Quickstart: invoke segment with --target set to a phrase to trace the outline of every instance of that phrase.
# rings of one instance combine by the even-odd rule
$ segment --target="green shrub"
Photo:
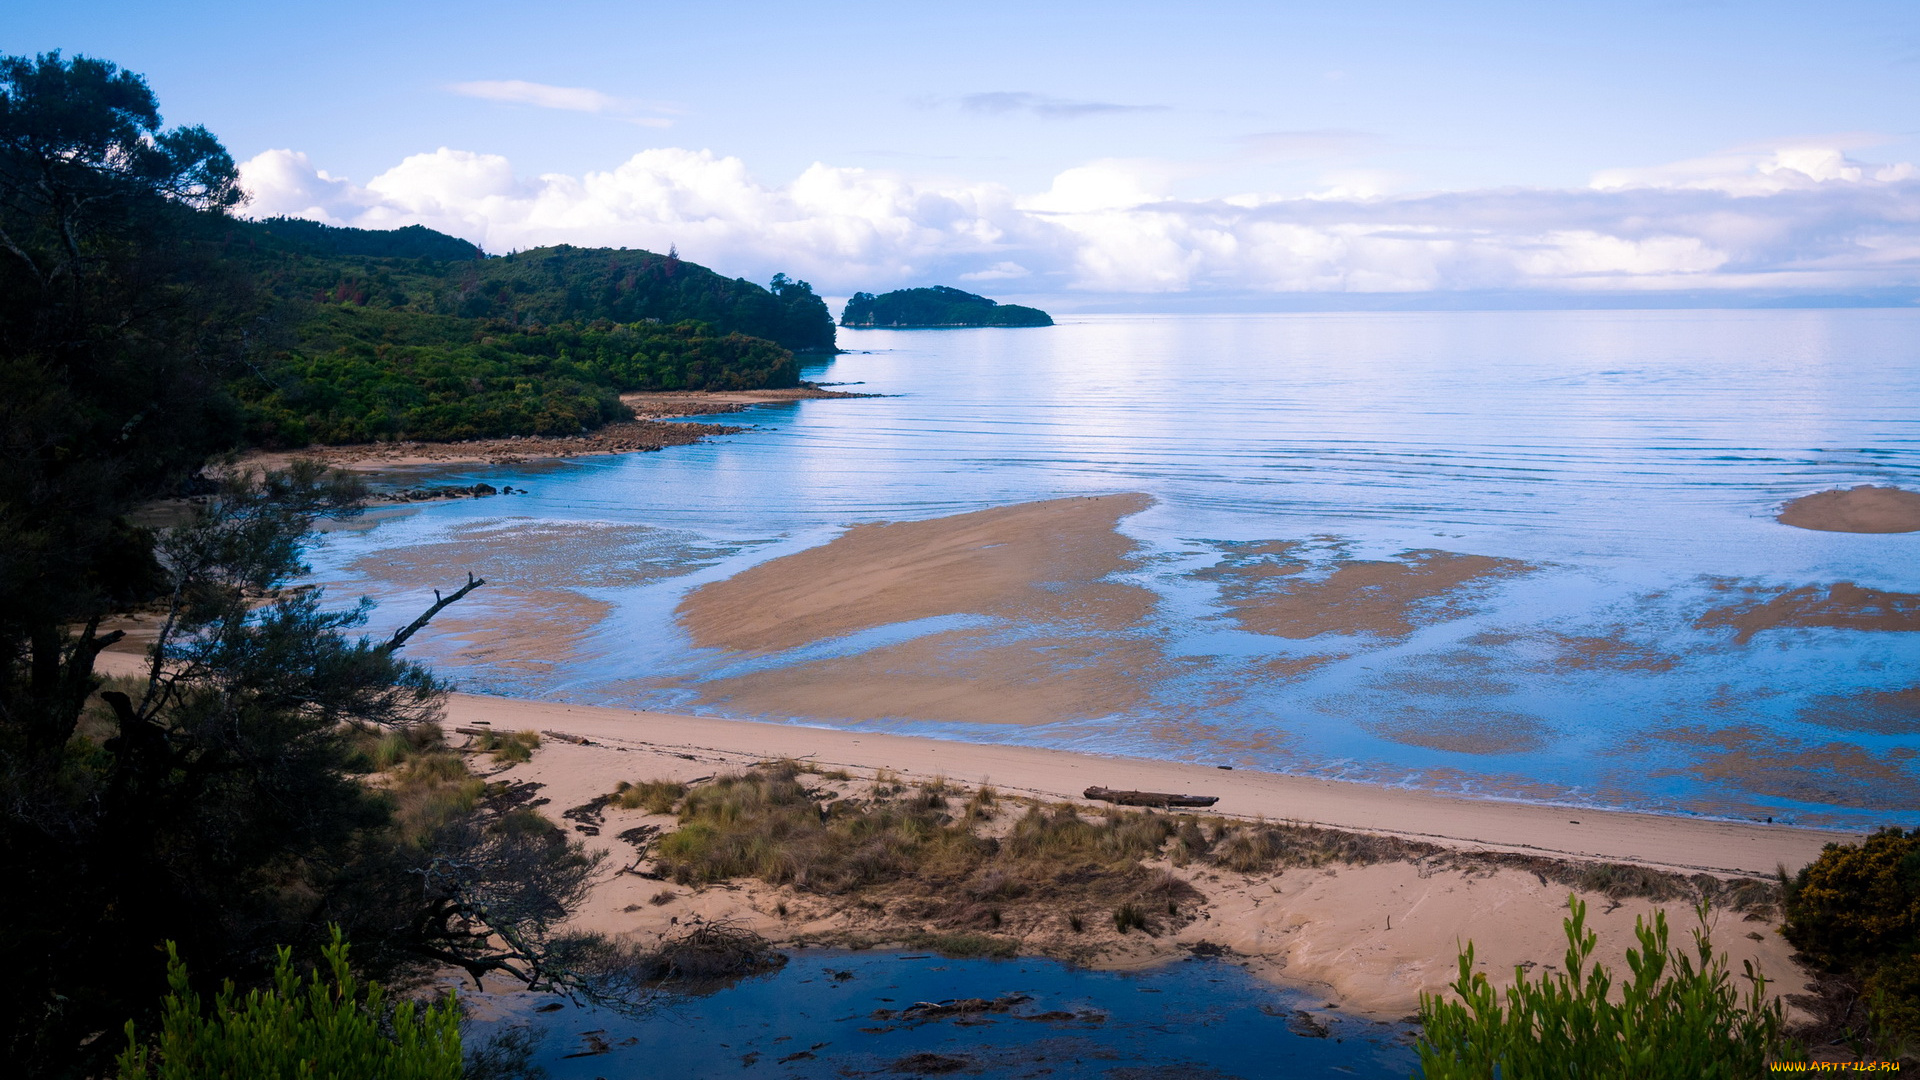
[[[1784,933],[1788,940],[1820,964],[1860,985],[1870,1013],[1863,1030],[1847,1023],[1849,1038],[1866,1038],[1889,1055],[1920,1040],[1920,829],[1887,828],[1877,831],[1859,845],[1827,844],[1819,857],[1787,884]]]
[[[1859,845],[1827,844],[1818,859],[1800,871],[1788,890],[1785,932],[1791,942],[1824,965],[1844,969],[1863,961],[1912,956],[1920,942],[1920,829],[1887,828],[1876,832]]]
[[[199,1080],[203,1078],[270,1080],[315,1077],[377,1077],[383,1080],[457,1080],[463,1070],[458,1008],[451,998],[420,1011],[411,1001],[392,1006],[378,982],[362,985],[349,973],[346,944],[337,928],[322,955],[332,979],[324,981],[316,971],[303,982],[292,970],[289,948],[280,949],[271,990],[253,990],[241,998],[230,981],[218,992],[211,1013],[204,1012],[172,941],[167,944],[169,993],[163,1004],[162,1030],[152,1046],[141,1044],[132,1021],[126,1025],[129,1047],[116,1060],[119,1080]]]
[[[1699,905],[1693,953],[1670,947],[1665,911],[1656,912],[1652,925],[1635,920],[1640,947],[1626,953],[1632,978],[1615,989],[1612,973],[1599,963],[1587,967],[1598,936],[1585,928],[1586,904],[1570,895],[1565,969],[1530,981],[1524,969],[1516,969],[1514,987],[1497,994],[1484,974],[1475,972],[1472,943],[1459,956],[1459,979],[1450,986],[1460,1001],[1423,993],[1420,1014],[1424,1029],[1418,1051],[1425,1080],[1532,1080],[1538,1078],[1633,1080],[1748,1078],[1765,1074],[1767,1062],[1799,1055],[1784,1033],[1784,1006],[1766,997],[1766,978],[1746,964],[1747,992],[1737,990],[1723,954],[1715,954],[1706,927],[1707,905]]]

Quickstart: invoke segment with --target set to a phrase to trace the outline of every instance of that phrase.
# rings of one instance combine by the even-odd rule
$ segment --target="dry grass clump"
[[[964,816],[971,820],[990,820],[995,816],[997,809],[997,793],[990,785],[982,785],[971,793],[964,807]]]
[[[531,760],[532,754],[541,744],[541,736],[537,730],[524,730],[516,732],[489,732],[478,736],[474,748],[481,752],[490,753],[495,763],[506,764],[521,763]]]
[[[1266,872],[1285,867],[1316,867],[1332,863],[1364,865],[1388,861],[1411,861],[1440,851],[1433,845],[1391,837],[1288,824],[1267,824],[1233,827],[1222,825],[1218,828],[1209,856],[1216,864],[1241,873]]]
[[[438,725],[420,724],[394,731],[362,730],[351,733],[356,763],[380,775],[376,785],[386,792],[394,807],[395,817],[403,836],[413,839],[426,837],[451,820],[471,812],[487,790],[487,782],[472,775],[461,755],[448,746]]]
[[[648,813],[659,814],[671,813],[676,805],[687,793],[687,785],[673,781],[655,780],[636,784],[623,781],[618,784],[609,801],[609,805],[625,809],[645,809]]]
[[[989,932],[1032,928],[1069,912],[1098,913],[1131,902],[1143,913],[1163,910],[1174,917],[1180,903],[1199,897],[1190,884],[1164,871],[1148,871],[1140,861],[1157,856],[1177,826],[1166,816],[1124,810],[1086,818],[1074,804],[1031,805],[1002,840],[975,834],[976,823],[993,817],[998,796],[974,791],[961,806],[952,806],[945,783],[908,787],[882,775],[864,799],[841,799],[807,788],[800,767],[779,762],[693,787],[680,802],[681,828],[660,840],[654,850],[658,871],[682,885],[701,885],[744,876],[828,896],[860,893],[868,909],[923,925],[925,933],[985,936],[991,943],[1004,940]]]
[[[661,840],[656,850],[660,870],[681,884],[706,884],[736,877],[749,877],[819,893],[838,894],[928,871],[959,870],[978,862],[989,844],[951,821],[943,810],[927,806],[925,796],[895,801],[883,798],[859,807],[844,799],[823,804],[797,778],[801,771],[790,762],[718,778],[687,793],[680,807],[681,828]]]
[[[416,757],[446,753],[447,745],[443,730],[437,723],[418,723],[395,729],[367,727],[355,728],[348,733],[349,747],[348,768],[361,772],[385,772]]]

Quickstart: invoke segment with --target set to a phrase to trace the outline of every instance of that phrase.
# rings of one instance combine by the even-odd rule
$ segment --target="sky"
[[[527,3],[335,0],[327,5],[12,0],[0,8],[0,52],[91,54],[146,75],[170,124],[206,124],[241,161],[254,215],[289,214],[374,229],[421,223],[502,252],[556,243],[660,249],[756,281],[786,271],[831,296],[935,283],[1084,309],[1386,305],[1915,302],[1920,278],[1920,2],[1859,0],[1717,2],[1117,3]]]

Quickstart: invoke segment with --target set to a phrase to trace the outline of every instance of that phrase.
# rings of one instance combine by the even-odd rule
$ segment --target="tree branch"
[[[461,599],[474,589],[486,583],[469,572],[467,584],[448,596],[442,597],[439,590],[435,590],[436,602],[425,612],[407,626],[397,631],[390,640],[378,648],[381,653],[390,654],[402,647],[412,635],[427,625],[440,611]]]

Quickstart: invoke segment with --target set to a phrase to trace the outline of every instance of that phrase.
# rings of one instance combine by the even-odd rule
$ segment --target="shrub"
[[[217,994],[211,1013],[204,1012],[173,942],[167,942],[169,993],[163,1004],[162,1029],[152,1047],[139,1043],[133,1021],[127,1023],[128,1049],[116,1058],[119,1080],[193,1080],[204,1077],[246,1077],[250,1080],[315,1077],[379,1077],[383,1080],[457,1080],[463,1070],[458,1008],[451,998],[420,1011],[411,1001],[392,1006],[378,982],[361,986],[348,970],[348,947],[337,928],[322,956],[330,981],[314,971],[304,982],[292,970],[290,949],[280,948],[271,990],[253,990],[241,998],[230,981]]]
[[[1789,941],[1822,965],[1862,985],[1870,1012],[1865,1031],[1851,1031],[1853,1038],[1866,1037],[1889,1053],[1920,1038],[1920,829],[1887,828],[1875,832],[1859,845],[1827,844],[1817,859],[1787,884],[1783,932]]]
[[[1564,1078],[1636,1080],[1746,1078],[1765,1074],[1767,1061],[1798,1056],[1798,1048],[1784,1036],[1784,1006],[1766,997],[1766,978],[1746,964],[1747,992],[1737,990],[1723,954],[1715,954],[1706,928],[1707,904],[1700,904],[1692,954],[1670,946],[1665,912],[1657,911],[1652,924],[1635,920],[1640,947],[1626,953],[1632,977],[1615,991],[1612,973],[1600,964],[1587,967],[1598,936],[1585,928],[1586,904],[1569,895],[1570,917],[1563,922],[1567,938],[1566,969],[1530,981],[1524,969],[1516,969],[1514,986],[1500,995],[1474,967],[1472,943],[1459,955],[1459,978],[1451,987],[1459,1001],[1423,993],[1420,1014],[1424,1029],[1418,1051],[1425,1080],[1490,1080],[1494,1078]]]
[[[1785,934],[1792,943],[1825,965],[1844,969],[1864,960],[1912,956],[1920,942],[1920,829],[1887,828],[1876,832],[1859,845],[1827,844],[1818,859],[1801,870],[1788,889]]]

